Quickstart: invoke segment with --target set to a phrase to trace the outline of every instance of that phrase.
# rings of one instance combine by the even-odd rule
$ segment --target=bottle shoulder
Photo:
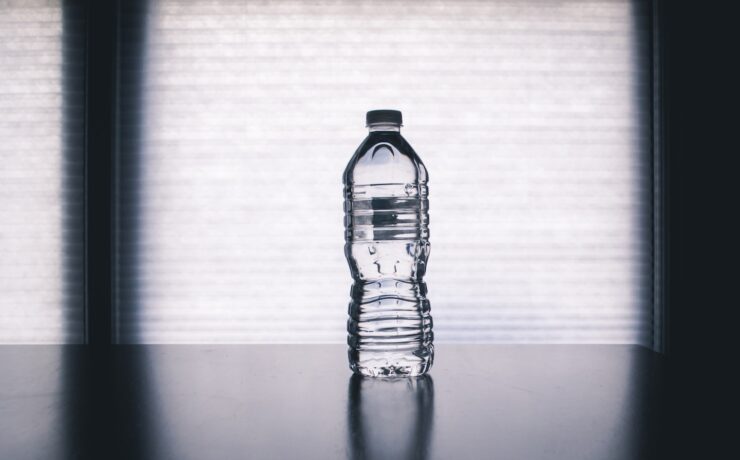
[[[344,185],[362,185],[400,183],[428,183],[428,173],[421,159],[408,142],[398,133],[381,133],[375,132],[369,134],[360,145],[350,160],[344,172]]]

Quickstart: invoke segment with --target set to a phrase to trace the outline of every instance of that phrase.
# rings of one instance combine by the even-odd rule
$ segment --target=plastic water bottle
[[[434,349],[430,305],[426,297],[427,289],[423,280],[429,255],[428,174],[421,160],[400,133],[402,113],[394,110],[376,110],[366,113],[369,134],[354,154],[344,172],[345,216],[345,252],[354,282],[349,305],[348,336],[350,368],[357,374],[376,377],[415,376],[425,374],[432,365]]]

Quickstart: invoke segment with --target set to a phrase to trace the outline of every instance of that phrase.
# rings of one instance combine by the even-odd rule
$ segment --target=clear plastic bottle
[[[344,173],[345,215],[345,252],[354,282],[349,306],[348,335],[350,368],[357,374],[376,377],[417,376],[427,372],[433,363],[433,336],[429,302],[426,297],[427,289],[423,279],[430,250],[429,233],[427,170],[418,156],[400,133],[402,122],[401,112],[393,110],[376,110],[367,113],[367,125],[370,131],[349,162]]]

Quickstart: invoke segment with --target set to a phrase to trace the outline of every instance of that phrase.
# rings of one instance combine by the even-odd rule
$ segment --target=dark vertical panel
[[[62,209],[62,226],[64,262],[62,271],[63,279],[65,317],[63,318],[67,336],[75,338],[68,342],[78,343],[84,342],[84,327],[84,269],[85,265],[84,232],[84,154],[85,136],[84,127],[85,105],[85,84],[86,16],[85,5],[82,0],[65,0],[62,4],[62,122],[63,126],[62,133],[62,188],[63,192]]]
[[[651,66],[652,124],[652,188],[653,194],[651,220],[653,255],[652,279],[653,331],[652,348],[656,351],[665,352],[667,347],[666,290],[665,285],[667,278],[665,243],[667,237],[665,224],[666,202],[664,170],[665,159],[664,148],[664,103],[663,90],[664,86],[663,77],[663,31],[660,14],[662,9],[660,0],[653,0],[650,4],[650,25],[649,39],[652,61]]]
[[[144,113],[144,69],[147,56],[147,18],[148,2],[144,0],[132,0],[121,3],[119,25],[122,38],[119,44],[119,72],[118,103],[120,108],[118,120],[118,154],[116,162],[114,214],[116,223],[114,276],[115,318],[114,342],[120,342],[120,330],[130,323],[138,324],[140,313],[138,267],[140,259],[139,249],[141,245],[139,227],[141,159],[142,133]],[[130,341],[138,342],[138,329],[130,329]],[[120,305],[125,305],[126,309],[120,309]]]
[[[87,122],[86,167],[86,249],[87,269],[86,273],[87,295],[87,342],[97,346],[111,343],[111,251],[112,245],[111,232],[112,162],[114,146],[114,116],[115,112],[114,95],[116,71],[117,0],[96,1],[90,0],[88,4],[89,20],[87,42],[87,83],[86,118]]]
[[[660,262],[661,246],[658,226],[661,221],[656,219],[656,214],[660,209],[660,194],[656,187],[656,158],[655,143],[656,135],[654,127],[656,112],[654,97],[655,85],[653,78],[655,54],[653,47],[653,2],[649,0],[635,0],[632,4],[634,70],[633,77],[633,106],[641,109],[634,115],[638,126],[637,147],[642,173],[634,175],[641,191],[640,205],[635,207],[638,240],[646,263],[640,265],[640,285],[646,312],[647,336],[643,344],[660,351],[661,332],[660,298],[656,283],[661,266]]]
[[[667,241],[669,282],[667,286],[670,304],[670,348],[672,353],[709,363],[702,347],[712,347],[713,352],[722,349],[722,340],[729,340],[733,335],[723,333],[722,328],[730,326],[724,316],[736,309],[736,253],[737,227],[733,225],[737,212],[737,103],[731,96],[737,85],[737,74],[733,73],[735,44],[731,36],[735,27],[724,23],[732,16],[728,11],[714,7],[697,7],[697,3],[685,1],[663,1],[661,15],[664,27],[664,53],[665,159],[667,202]]]

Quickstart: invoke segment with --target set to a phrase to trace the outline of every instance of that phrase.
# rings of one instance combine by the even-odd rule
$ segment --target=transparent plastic
[[[357,374],[376,377],[417,376],[426,373],[432,365],[434,353],[432,323],[426,285],[423,280],[429,255],[428,174],[422,161],[402,136],[399,124],[383,123],[369,126],[370,132],[350,160],[344,173],[345,215],[345,252],[354,282],[349,305],[348,336],[350,368]]]

